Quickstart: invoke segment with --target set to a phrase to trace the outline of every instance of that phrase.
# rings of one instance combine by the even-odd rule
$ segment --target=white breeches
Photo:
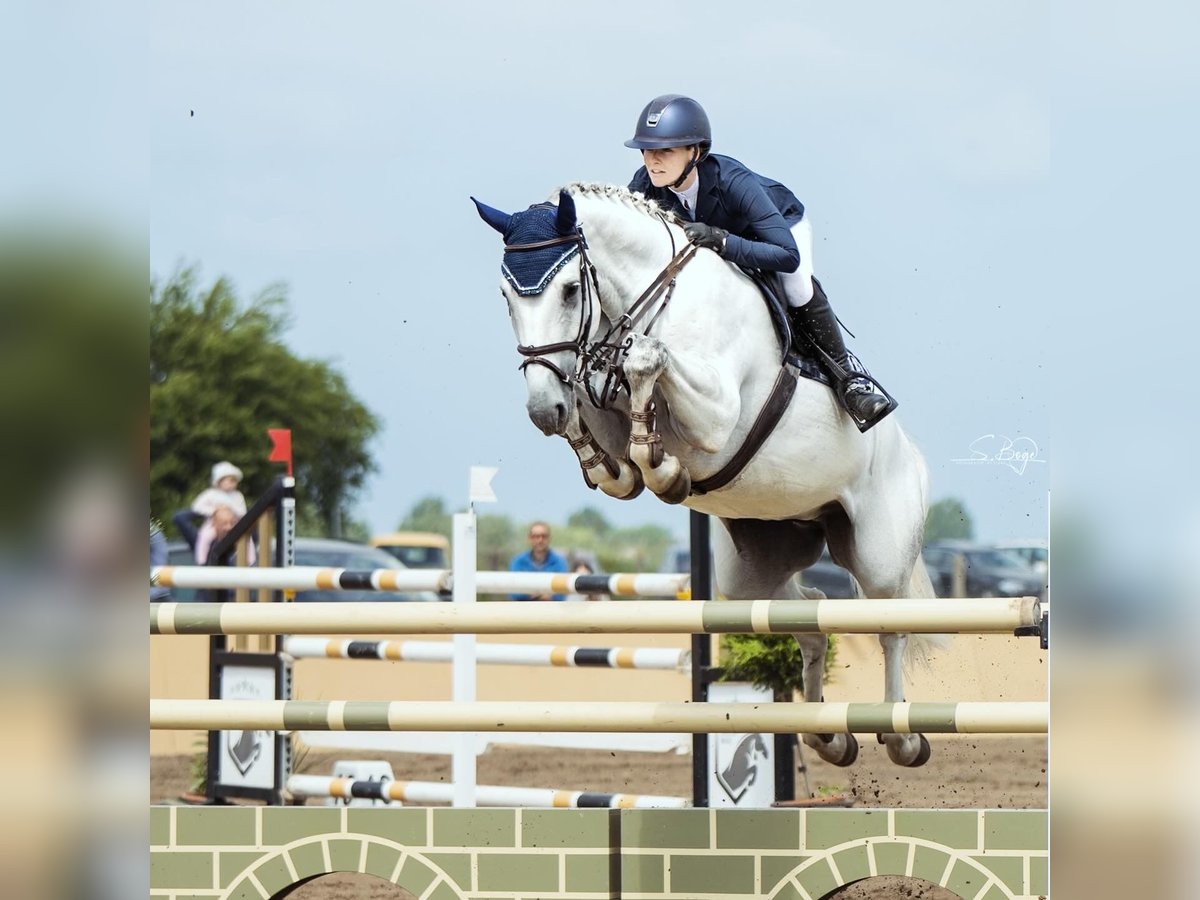
[[[797,245],[801,257],[798,269],[791,273],[780,273],[780,279],[787,304],[791,307],[800,307],[808,303],[813,298],[814,288],[812,283],[813,271],[812,249],[813,245],[813,234],[811,225],[805,215],[799,222],[792,226],[791,231]]]

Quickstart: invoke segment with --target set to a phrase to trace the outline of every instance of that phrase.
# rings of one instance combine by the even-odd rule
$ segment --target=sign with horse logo
[[[221,751],[219,760],[221,784],[270,789],[274,786],[275,733],[264,731],[234,731],[220,732]],[[221,669],[221,698],[233,700],[273,700],[276,693],[276,680],[274,671],[268,668],[230,665]]]
[[[773,739],[771,735],[759,734],[709,734],[709,804],[713,807],[769,808],[775,799]],[[769,703],[774,701],[771,692],[744,683],[716,683],[709,686],[709,703]]]

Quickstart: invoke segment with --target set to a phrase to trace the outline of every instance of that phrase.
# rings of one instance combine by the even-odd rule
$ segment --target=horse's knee
[[[667,366],[667,353],[665,345],[655,338],[642,337],[634,341],[627,353],[623,364],[627,377],[637,380],[656,379]]]

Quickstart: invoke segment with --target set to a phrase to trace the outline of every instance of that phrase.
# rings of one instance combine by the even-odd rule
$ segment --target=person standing
[[[530,525],[528,534],[530,549],[514,558],[510,564],[510,571],[521,572],[567,573],[569,571],[566,559],[550,547],[551,529],[545,522],[537,521]],[[538,593],[540,594],[512,594],[511,599],[519,601],[565,601],[565,594]]]
[[[195,551],[197,565],[209,565],[208,559],[211,548],[229,533],[241,517],[234,509],[222,505],[215,508],[207,523],[199,530]],[[247,546],[247,564],[253,566],[257,562],[254,542],[250,541]],[[235,552],[231,551],[220,564],[235,565]]]

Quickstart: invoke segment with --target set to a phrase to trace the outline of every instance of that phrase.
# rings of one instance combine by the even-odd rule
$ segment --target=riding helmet
[[[642,150],[667,148],[699,144],[706,153],[712,142],[711,129],[708,117],[701,105],[691,98],[676,94],[668,94],[654,98],[641,112],[636,127],[634,137],[624,143],[626,147]]]

